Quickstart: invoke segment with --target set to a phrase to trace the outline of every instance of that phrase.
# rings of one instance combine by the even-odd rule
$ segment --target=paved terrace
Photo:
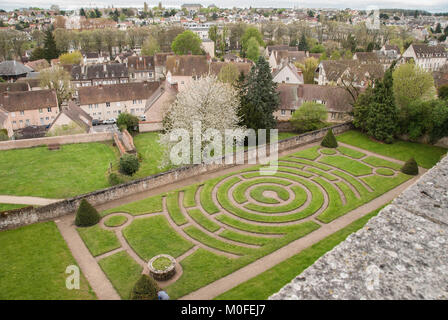
[[[448,299],[448,157],[444,157],[437,165],[422,176],[420,180],[406,190],[388,206],[368,222],[366,226],[327,253],[278,292],[269,298],[273,300],[286,299]]]

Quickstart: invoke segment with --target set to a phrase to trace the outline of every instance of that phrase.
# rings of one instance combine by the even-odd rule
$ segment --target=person
[[[158,294],[158,300],[168,300],[170,299],[168,295],[165,291],[159,291]]]

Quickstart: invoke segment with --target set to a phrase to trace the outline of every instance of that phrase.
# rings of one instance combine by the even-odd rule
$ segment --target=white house
[[[439,70],[442,66],[446,64],[448,55],[445,49],[441,46],[429,46],[425,44],[413,44],[401,55],[405,58],[412,58],[415,62],[415,64],[428,71],[435,71]]]
[[[296,68],[292,63],[284,63],[283,66],[279,67],[273,74],[273,81],[277,83],[298,84],[303,84],[304,82],[303,75],[301,70]]]

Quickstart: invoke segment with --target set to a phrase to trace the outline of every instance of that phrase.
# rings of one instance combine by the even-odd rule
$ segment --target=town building
[[[61,111],[56,117],[51,125],[48,130],[48,134],[60,134],[65,131],[69,134],[82,133],[90,133],[92,126],[92,117],[78,106],[72,101],[70,101],[67,106],[62,107]]]
[[[182,91],[190,84],[192,80],[208,74],[209,72],[209,62],[207,56],[203,55],[175,55],[171,56],[168,56],[166,62],[166,73],[167,71],[166,80],[171,84],[178,84],[178,90]]]
[[[448,54],[445,49],[441,46],[431,46],[424,44],[411,44],[402,56],[406,59],[412,58],[414,60],[415,64],[428,71],[436,71],[438,70],[447,63]]]
[[[128,66],[129,74],[130,81],[155,81],[155,67],[154,56],[131,56],[127,58],[126,65]]]
[[[105,85],[110,84],[114,84],[125,83],[129,82],[129,78],[128,69],[126,65],[121,63],[111,63],[107,64],[77,65],[68,65],[62,66],[71,73],[72,82],[75,87],[96,86],[101,84]]]

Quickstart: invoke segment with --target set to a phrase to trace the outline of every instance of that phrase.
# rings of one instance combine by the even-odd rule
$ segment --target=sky
[[[366,9],[370,6],[377,6],[380,8],[390,8],[419,9],[434,12],[448,11],[448,0],[343,0],[308,0],[304,1],[278,0],[218,0],[214,1],[210,0],[188,0],[184,1],[174,0],[162,0],[162,5],[166,7],[179,7],[184,3],[199,3],[206,6],[213,3],[219,7],[231,7],[235,6],[240,7],[287,7],[316,8],[339,8]],[[112,0],[12,0],[0,0],[0,8],[7,10],[19,8],[35,7],[48,8],[53,4],[59,5],[61,9],[73,9],[83,7],[99,7],[99,8],[112,6],[117,7],[143,7],[144,0],[128,0],[124,1]],[[151,7],[157,5],[159,1],[147,0],[148,5]]]

